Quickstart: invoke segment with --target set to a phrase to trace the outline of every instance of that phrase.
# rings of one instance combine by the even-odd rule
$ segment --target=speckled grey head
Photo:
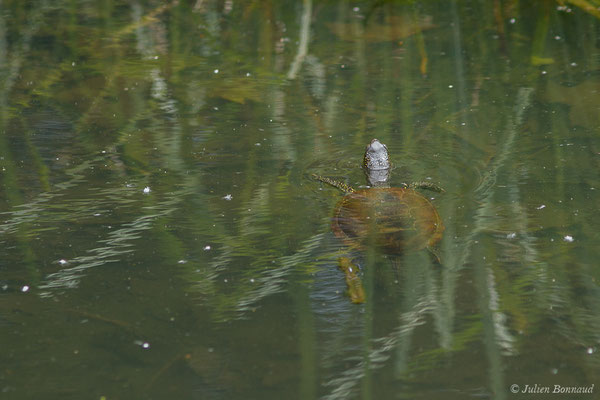
[[[376,139],[373,139],[367,147],[364,155],[363,164],[370,186],[381,186],[387,183],[389,177],[391,166],[390,167],[389,156],[387,146]]]
[[[388,151],[386,145],[382,143],[377,139],[373,139],[367,147],[365,152],[363,165],[365,169],[370,170],[376,170],[389,169],[390,167]]]

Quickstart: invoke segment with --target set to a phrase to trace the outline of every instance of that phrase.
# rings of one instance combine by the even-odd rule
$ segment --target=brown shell
[[[398,254],[408,251],[419,250],[433,245],[441,239],[444,226],[437,211],[430,201],[416,191],[406,188],[373,188],[359,190],[348,194],[338,203],[332,223],[332,229],[337,236],[343,239],[353,247],[361,248],[373,244],[379,247],[387,254]]]

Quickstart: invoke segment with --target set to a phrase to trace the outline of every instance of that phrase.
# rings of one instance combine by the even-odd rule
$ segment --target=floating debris
[[[568,235],[567,235],[562,239],[566,242],[570,242],[569,243],[574,241],[574,238],[572,236]]]
[[[143,189],[143,193],[146,194],[150,193],[151,191],[150,187],[148,186],[147,186]]]
[[[227,195],[223,197],[223,199],[229,201],[233,199],[233,196],[231,194],[227,194]]]

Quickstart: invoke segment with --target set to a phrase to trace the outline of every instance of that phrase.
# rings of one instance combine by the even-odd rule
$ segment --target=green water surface
[[[1,0],[0,13],[0,398],[15,399],[595,399],[600,398],[600,3],[596,1],[416,1],[56,0]],[[377,248],[350,249],[331,232],[330,222],[342,193],[311,178],[316,173],[357,187],[366,184],[360,165],[365,145],[374,137],[387,144],[394,166],[390,183],[396,186],[417,180],[441,184],[446,193],[423,192],[438,210],[446,229],[434,251],[382,254]],[[351,304],[337,258],[348,257],[359,267],[367,298],[364,304]],[[546,394],[556,388],[589,393]]]

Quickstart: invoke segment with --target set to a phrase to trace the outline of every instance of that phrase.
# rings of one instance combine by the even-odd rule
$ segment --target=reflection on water
[[[4,1],[0,9],[0,338],[6,350],[0,356],[0,388],[7,398],[267,398],[395,398],[418,399],[511,398],[511,385],[598,387],[600,333],[597,214],[599,178],[597,28],[599,14],[591,7],[546,2],[356,3],[335,2],[133,1],[110,0],[101,3],[85,2]],[[386,256],[369,246],[363,251],[349,249],[329,230],[334,207],[343,194],[312,179],[312,173],[364,187],[361,156],[373,136],[388,144],[394,168],[391,185],[423,180],[440,183],[446,191],[432,199],[446,227],[436,262],[427,252]],[[348,299],[344,274],[337,269],[340,256],[358,265],[368,301],[357,306]]]

